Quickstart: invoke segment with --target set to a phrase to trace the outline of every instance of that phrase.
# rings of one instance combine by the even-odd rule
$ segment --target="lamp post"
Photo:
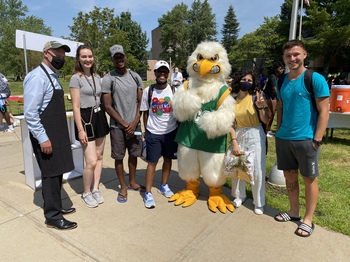
[[[166,50],[169,54],[169,59],[170,65],[169,63],[170,67],[170,72],[171,70],[170,74],[172,71],[172,64],[171,55],[174,50],[173,50],[171,46],[168,46],[170,47]]]

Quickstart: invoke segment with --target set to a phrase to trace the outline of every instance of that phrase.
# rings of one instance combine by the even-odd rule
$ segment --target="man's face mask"
[[[53,67],[58,70],[62,68],[64,66],[65,60],[64,58],[60,58],[50,53],[50,54],[52,57],[52,61],[50,62]]]

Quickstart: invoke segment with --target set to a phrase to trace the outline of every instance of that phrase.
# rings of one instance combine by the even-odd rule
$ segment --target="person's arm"
[[[71,103],[72,101],[73,113],[74,119],[77,129],[78,133],[78,137],[79,141],[83,144],[87,144],[88,143],[88,139],[84,129],[83,124],[81,120],[80,103],[80,88],[72,87],[70,87]]]
[[[137,107],[135,117],[133,121],[133,122],[130,123],[126,129],[125,127],[125,131],[128,136],[131,137],[134,135],[134,132],[137,126],[140,121],[141,115],[140,109],[142,97],[142,93],[143,93],[142,89],[142,85],[137,87]],[[140,77],[141,82],[142,84],[142,81]]]
[[[107,113],[113,120],[121,125],[125,128],[127,128],[128,125],[120,115],[115,109],[113,106],[113,102],[112,95],[111,93],[102,93],[102,102]]]
[[[277,122],[276,131],[278,131],[282,122],[283,108],[283,104],[282,99],[277,99]]]
[[[318,118],[316,130],[314,137],[314,140],[321,141],[324,133],[327,127],[329,116],[329,108],[328,110],[329,102],[329,97],[323,97],[321,98],[315,98],[316,102],[316,105],[318,113]]]
[[[41,148],[41,152],[45,154],[52,154],[52,145],[50,140],[41,122],[40,115],[44,101],[45,101],[45,95],[48,95],[48,90],[47,89],[48,83],[39,75],[32,74],[24,80],[24,115],[29,131],[32,133],[33,137],[37,139],[39,144]],[[50,84],[51,92],[51,98],[53,93],[53,88]]]
[[[33,74],[26,78],[25,77],[24,86],[24,116],[28,126],[29,131],[32,133],[33,137],[37,139],[40,144],[48,140],[49,139],[43,126],[40,119],[40,114],[44,100],[44,97],[47,91],[46,89],[48,84],[45,79],[37,75]]]
[[[234,151],[232,151],[234,155],[239,155],[240,153],[240,149],[237,141],[236,132],[233,126],[230,130],[231,142],[233,150]]]
[[[121,124],[125,129],[128,125],[120,115],[115,109],[113,105],[113,99],[111,91],[111,87],[113,83],[110,76],[109,75],[105,75],[102,82],[102,92],[101,101],[107,113],[115,122]]]
[[[259,117],[263,123],[267,124],[268,123],[270,118],[271,118],[271,112],[263,96],[261,91],[256,91],[256,100],[255,104],[259,115]]]

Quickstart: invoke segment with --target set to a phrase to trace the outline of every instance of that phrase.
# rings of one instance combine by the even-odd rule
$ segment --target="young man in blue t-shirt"
[[[323,135],[327,126],[329,115],[328,104],[329,106],[329,88],[323,76],[315,72],[312,75],[312,83],[313,93],[309,93],[304,83],[304,77],[305,71],[304,60],[307,56],[307,52],[303,43],[299,40],[290,40],[282,47],[283,55],[283,61],[290,71],[284,79],[281,89],[277,91],[278,104],[277,117],[276,149],[278,168],[284,172],[290,205],[290,211],[280,213],[275,216],[275,220],[279,222],[296,221],[300,221],[298,169],[300,170],[305,186],[306,210],[303,221],[296,230],[295,234],[302,237],[307,237],[311,235],[314,229],[313,216],[316,207],[318,196],[318,189],[317,176],[319,175],[318,162]]]

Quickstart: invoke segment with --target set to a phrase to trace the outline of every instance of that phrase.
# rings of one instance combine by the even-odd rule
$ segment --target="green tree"
[[[238,41],[239,25],[232,5],[230,5],[226,15],[224,19],[225,24],[224,22],[223,28],[221,32],[223,36],[222,41],[223,46],[224,46],[228,53],[230,53],[232,46],[236,45]]]
[[[280,50],[282,45],[281,38],[276,31],[276,29],[279,23],[279,18],[280,17],[276,16],[271,18],[265,17],[264,22],[257,30],[249,34],[244,35],[239,41],[237,45],[233,46],[229,55],[230,62],[233,68],[233,72],[242,67],[253,67],[256,73],[261,73],[272,61],[281,59],[281,51],[277,51],[276,48]]]
[[[130,13],[122,13],[121,17],[114,16],[114,9],[104,8],[102,9],[95,6],[92,12],[86,13],[79,12],[77,17],[73,19],[73,26],[69,27],[71,31],[70,38],[76,41],[82,42],[92,47],[94,50],[97,68],[99,72],[108,71],[112,68],[112,63],[109,54],[109,48],[116,43],[122,45],[128,57],[128,67],[129,67],[135,70],[143,70],[147,68],[145,47],[147,46],[148,41],[146,37],[146,34],[141,32],[141,28],[137,23],[132,21]]]
[[[168,12],[157,20],[161,29],[161,37],[160,41],[163,48],[163,52],[161,55],[162,59],[168,60],[168,57],[171,56],[174,65],[181,67],[186,67],[187,58],[190,52],[189,47],[190,30],[189,25],[189,11],[187,5],[182,3],[175,6],[172,10]],[[170,54],[166,50],[171,47],[174,51]]]
[[[215,37],[217,33],[216,28],[215,16],[212,12],[212,9],[207,0],[202,3],[200,0],[195,0],[192,4],[189,10],[188,6],[182,3],[176,6],[169,12],[158,19],[159,26],[161,29],[161,43],[163,50],[161,57],[166,60],[170,56],[175,65],[182,67],[186,66],[188,56],[193,52],[199,43],[205,40],[216,40]],[[169,54],[168,49],[170,46],[173,50],[173,52]]]
[[[350,55],[343,51],[349,51],[350,37],[350,16],[349,12],[350,0],[312,0],[310,7],[306,7],[306,15],[303,26],[305,39],[308,39],[306,43],[310,52],[310,58],[317,58],[322,57],[324,62],[323,70],[323,74],[327,76],[331,60],[337,58],[338,55],[342,55],[349,59]]]
[[[15,48],[15,33],[16,29],[26,31],[42,34],[51,35],[51,29],[45,26],[43,19],[33,16],[25,16],[28,11],[27,6],[23,5],[22,1],[16,0],[0,0],[0,25],[1,23],[0,32],[0,71],[6,75],[12,75],[22,79],[25,73],[24,50]],[[27,51],[27,55],[28,69],[30,70],[38,65],[42,59],[42,53],[31,51]]]
[[[128,40],[130,44],[131,54],[139,61],[138,70],[147,70],[147,61],[149,56],[147,50],[147,46],[149,42],[146,32],[142,32],[141,25],[137,23],[131,19],[131,12],[122,12],[117,20],[117,28],[127,33]]]

